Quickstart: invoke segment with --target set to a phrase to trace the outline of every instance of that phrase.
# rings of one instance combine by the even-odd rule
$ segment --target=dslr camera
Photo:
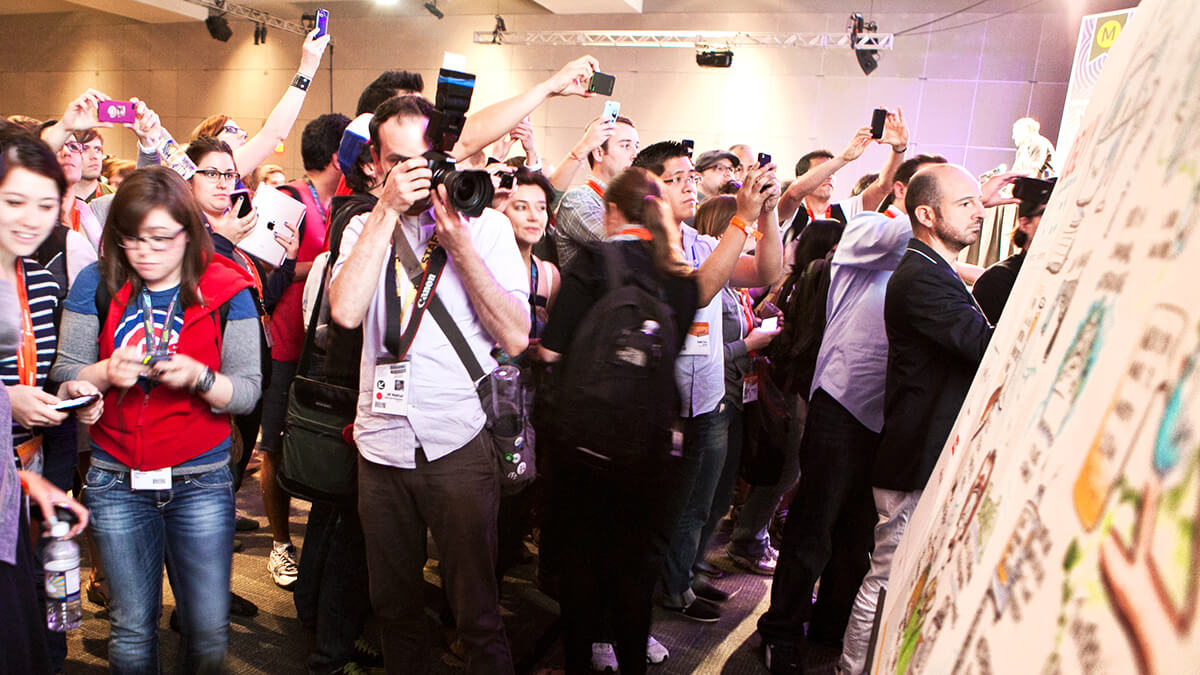
[[[432,173],[431,188],[435,190],[439,184],[445,186],[450,206],[464,215],[477,217],[492,203],[494,191],[490,175],[484,170],[457,171],[455,158],[449,154],[460,136],[475,84],[475,76],[443,68],[439,72],[434,111],[430,118],[427,133],[432,149],[423,154]]]

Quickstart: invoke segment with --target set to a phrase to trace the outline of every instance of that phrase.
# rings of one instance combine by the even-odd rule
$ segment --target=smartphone
[[[499,182],[499,187],[505,189],[512,189],[515,185],[515,173],[504,173],[500,175]]]
[[[238,190],[230,193],[231,205],[238,204],[237,218],[244,218],[252,212],[253,208],[252,200],[249,191],[245,190]],[[239,205],[238,203],[239,197],[241,200]]]
[[[1013,196],[1023,202],[1028,202],[1036,204],[1047,204],[1055,184],[1054,182],[1028,177],[1020,177],[1013,183]]]
[[[136,119],[135,105],[130,101],[126,101],[107,100],[99,103],[97,111],[97,118],[99,122],[112,123],[134,123]]]
[[[777,329],[779,321],[777,317],[764,318],[760,326],[761,329],[765,331],[772,331]]]
[[[886,120],[888,112],[886,108],[878,108],[873,111],[871,126],[871,137],[874,139],[882,139]]]
[[[615,122],[619,114],[620,108],[620,103],[614,100],[610,100],[605,103],[602,115],[602,119],[606,121]]]
[[[694,149],[694,141],[690,139],[682,139],[681,144],[686,148],[688,158],[692,157]]]
[[[317,33],[315,37],[318,38],[327,34],[328,30],[328,18],[329,14],[328,10],[322,9],[318,9],[316,12],[316,21]]]
[[[591,78],[587,91],[597,93],[608,97],[612,94],[615,82],[615,76],[596,71]]]
[[[64,400],[53,406],[56,411],[69,411],[88,406],[100,399],[100,395],[96,394],[92,394],[75,398]]]
[[[757,162],[760,167],[765,166],[771,163],[772,159],[771,155],[766,153],[758,153]]]

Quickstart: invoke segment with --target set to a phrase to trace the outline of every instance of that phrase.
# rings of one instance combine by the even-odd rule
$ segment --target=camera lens
[[[484,209],[491,205],[494,194],[494,190],[490,175],[484,171],[450,171],[445,176],[443,182],[446,188],[451,206],[461,213],[473,217],[478,217]]]

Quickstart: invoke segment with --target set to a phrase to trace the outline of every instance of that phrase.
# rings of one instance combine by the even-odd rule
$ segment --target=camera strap
[[[427,246],[428,261],[426,270],[422,270],[414,252],[398,225],[393,235],[393,245],[396,255],[418,291],[416,300],[413,304],[413,316],[402,338],[392,338],[393,331],[399,333],[399,321],[393,322],[390,315],[402,311],[398,306],[400,302],[396,290],[395,265],[388,265],[388,287],[390,291],[387,298],[389,318],[384,345],[399,358],[403,358],[410,346],[422,313],[427,309],[445,335],[476,386],[486,375],[466,340],[446,308],[435,293],[437,280],[446,261],[446,252],[439,246],[431,253]],[[428,278],[436,264],[437,275],[430,286]],[[436,239],[432,238],[430,243],[436,246]],[[424,292],[428,286],[428,296]],[[396,344],[396,351],[391,347]]]

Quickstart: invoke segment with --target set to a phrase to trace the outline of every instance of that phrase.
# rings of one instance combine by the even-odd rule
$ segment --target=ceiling
[[[736,13],[748,11],[771,12],[836,13],[858,10],[870,16],[872,12],[926,14],[956,11],[973,4],[973,0],[757,0],[749,3],[725,0],[566,0],[437,0],[438,6],[448,15],[530,14],[555,13],[580,14],[631,13],[636,5],[641,4],[643,13]],[[149,17],[171,16],[173,6],[180,7],[179,21],[194,20],[197,15],[185,0],[0,0],[0,14],[58,13],[94,8],[145,21],[162,21],[166,19]],[[289,20],[323,6],[335,15],[360,16],[379,14],[400,16],[424,14],[423,0],[313,0],[305,2],[291,2],[280,0],[230,0]],[[1007,12],[1015,10],[1031,13],[1088,13],[1113,10],[1137,5],[1139,0],[1047,0],[1031,5],[1025,0],[990,0],[968,11],[978,14]]]

